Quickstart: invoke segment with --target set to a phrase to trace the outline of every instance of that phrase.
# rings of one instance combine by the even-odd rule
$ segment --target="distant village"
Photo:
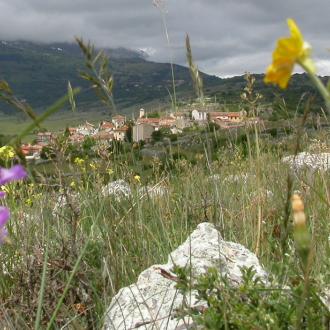
[[[228,112],[218,111],[219,106],[215,104],[207,104],[202,107],[191,105],[186,107],[179,112],[161,113],[159,117],[148,117],[148,113],[143,109],[139,109],[139,115],[137,119],[128,121],[126,116],[117,114],[112,117],[110,121],[103,121],[96,125],[86,122],[76,127],[68,127],[66,130],[70,142],[74,144],[82,143],[87,136],[101,143],[110,143],[113,141],[126,141],[129,129],[131,129],[131,140],[134,142],[151,142],[153,132],[158,131],[163,128],[169,129],[172,134],[178,134],[182,133],[184,129],[194,125],[203,126],[209,123],[213,123],[219,126],[219,128],[225,130],[242,127],[248,124],[259,121],[259,118],[247,118],[245,111],[237,112]],[[27,159],[39,159],[42,149],[52,143],[56,137],[55,133],[46,131],[37,133],[35,143],[31,144],[24,144],[20,147]]]

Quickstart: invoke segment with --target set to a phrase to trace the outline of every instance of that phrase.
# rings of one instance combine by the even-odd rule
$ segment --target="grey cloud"
[[[165,15],[171,43],[171,53],[167,45],[162,24],[161,13],[152,4],[152,0],[10,0],[0,0],[0,39],[25,39],[35,41],[72,41],[76,34],[92,41],[97,45],[103,47],[115,47],[120,46],[136,49],[152,49],[151,61],[169,61],[172,52],[175,63],[185,64],[184,38],[187,32],[191,36],[194,58],[201,69],[209,73],[223,76],[241,74],[245,71],[262,72],[271,60],[271,54],[278,37],[288,35],[288,29],[286,25],[286,17],[295,17],[305,36],[313,44],[315,57],[321,61],[323,71],[330,67],[326,64],[330,57],[326,49],[330,48],[328,15],[330,8],[330,0],[279,0],[275,1],[261,0],[166,0],[167,15]]]

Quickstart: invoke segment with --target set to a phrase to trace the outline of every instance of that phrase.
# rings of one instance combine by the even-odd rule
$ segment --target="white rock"
[[[219,181],[221,180],[221,176],[218,174],[212,174],[214,175],[210,175],[208,178],[208,180],[212,182],[215,181]]]
[[[326,287],[323,291],[320,297],[320,298],[330,313],[330,287]]]
[[[250,195],[253,199],[260,198],[263,200],[272,199],[274,197],[274,193],[270,190],[261,188],[259,192],[258,191],[258,190],[252,192]]]
[[[153,198],[158,197],[162,197],[166,195],[168,191],[165,187],[161,186],[144,186],[146,187],[141,187],[138,192],[140,196],[144,196]]]
[[[267,274],[260,265],[256,256],[240,244],[224,241],[212,223],[201,223],[185,242],[169,255],[167,264],[152,266],[141,273],[136,283],[128,287],[122,288],[112,300],[105,319],[104,329],[110,330],[129,329],[188,329],[192,322],[188,319],[179,321],[173,318],[174,310],[182,305],[183,297],[175,288],[175,282],[159,274],[161,269],[171,274],[174,264],[182,267],[191,266],[193,275],[199,275],[206,272],[209,267],[217,267],[222,274],[227,275],[232,284],[239,284],[242,280],[240,267],[254,267],[256,275],[266,282]],[[190,306],[196,306],[196,300],[193,292],[188,299]]]
[[[223,182],[228,183],[240,183],[247,184],[248,180],[251,179],[255,179],[255,175],[254,174],[242,173],[243,174],[233,175],[228,175],[228,176],[224,178]]]
[[[57,217],[59,216],[68,209],[69,205],[69,203],[72,203],[72,207],[73,207],[78,211],[79,208],[78,205],[80,206],[79,199],[80,197],[78,193],[70,192],[68,192],[67,195],[63,194],[63,193],[58,195],[56,202],[52,211],[52,213],[53,217]]]
[[[306,152],[300,152],[302,153],[298,153],[296,157],[292,155],[290,156],[285,157],[281,160],[285,163],[288,163],[291,168],[295,170],[298,170],[305,167],[315,170],[320,170],[325,171],[329,169],[330,169],[330,153],[319,153],[313,154]]]
[[[128,198],[131,196],[132,192],[130,187],[128,183],[122,179],[111,182],[102,188],[102,193],[103,197],[114,196],[116,200],[120,201],[123,198]]]

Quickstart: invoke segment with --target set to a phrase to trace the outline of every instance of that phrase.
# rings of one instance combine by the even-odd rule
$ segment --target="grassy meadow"
[[[95,112],[91,116],[91,112],[85,112],[73,113],[67,110],[66,112],[59,114],[50,118],[42,123],[42,128],[46,129],[50,131],[58,133],[62,131],[67,127],[72,126],[77,126],[83,123],[87,120],[92,123],[96,124],[105,118],[105,115],[101,113]],[[23,131],[31,122],[27,119],[19,118],[12,116],[4,115],[0,115],[0,134],[5,135],[15,135],[19,132]],[[32,142],[36,137],[34,132],[31,132],[29,135],[25,136],[23,142]]]
[[[10,243],[1,247],[0,316],[0,327],[8,329],[29,329],[33,328],[52,329],[101,329],[105,310],[115,293],[122,287],[134,282],[141,271],[153,264],[166,262],[168,254],[186,239],[199,222],[208,221],[214,223],[226,240],[240,243],[257,253],[266,270],[276,275],[282,285],[292,286],[294,277],[299,283],[300,265],[294,246],[292,219],[287,213],[288,177],[292,178],[292,191],[299,190],[304,201],[308,224],[315,250],[311,275],[315,287],[321,292],[329,281],[330,257],[329,235],[330,231],[329,214],[329,174],[304,170],[294,175],[287,165],[283,164],[278,153],[264,151],[257,157],[253,148],[251,159],[239,146],[232,144],[209,153],[207,139],[203,144],[204,152],[196,153],[194,162],[181,158],[171,162],[171,166],[165,168],[155,160],[149,170],[139,172],[141,182],[134,179],[135,173],[125,160],[99,161],[97,168],[86,171],[74,164],[69,165],[69,169],[78,175],[66,177],[61,162],[54,163],[57,173],[57,184],[51,184],[45,180],[34,181],[31,174],[27,182],[10,185],[5,203],[10,207],[12,214],[8,227]],[[104,197],[101,190],[105,183],[122,178],[130,184],[133,194],[128,198]],[[163,196],[142,195],[137,192],[144,185],[161,186],[166,192]],[[63,196],[64,206],[55,208],[59,196]],[[308,137],[301,137],[305,147],[312,143]],[[283,230],[289,230],[283,243]],[[320,317],[327,314],[320,311]]]

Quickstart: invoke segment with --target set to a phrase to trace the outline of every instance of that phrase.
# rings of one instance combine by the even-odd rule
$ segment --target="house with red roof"
[[[215,120],[226,122],[237,123],[242,122],[244,118],[244,114],[241,112],[210,112],[209,111],[208,116],[209,121],[214,122],[215,122]]]
[[[99,131],[108,131],[108,132],[112,131],[116,128],[114,124],[112,122],[108,121],[102,121],[99,125]]]
[[[126,117],[118,114],[112,117],[112,122],[115,126],[117,128],[124,126],[126,121]]]

